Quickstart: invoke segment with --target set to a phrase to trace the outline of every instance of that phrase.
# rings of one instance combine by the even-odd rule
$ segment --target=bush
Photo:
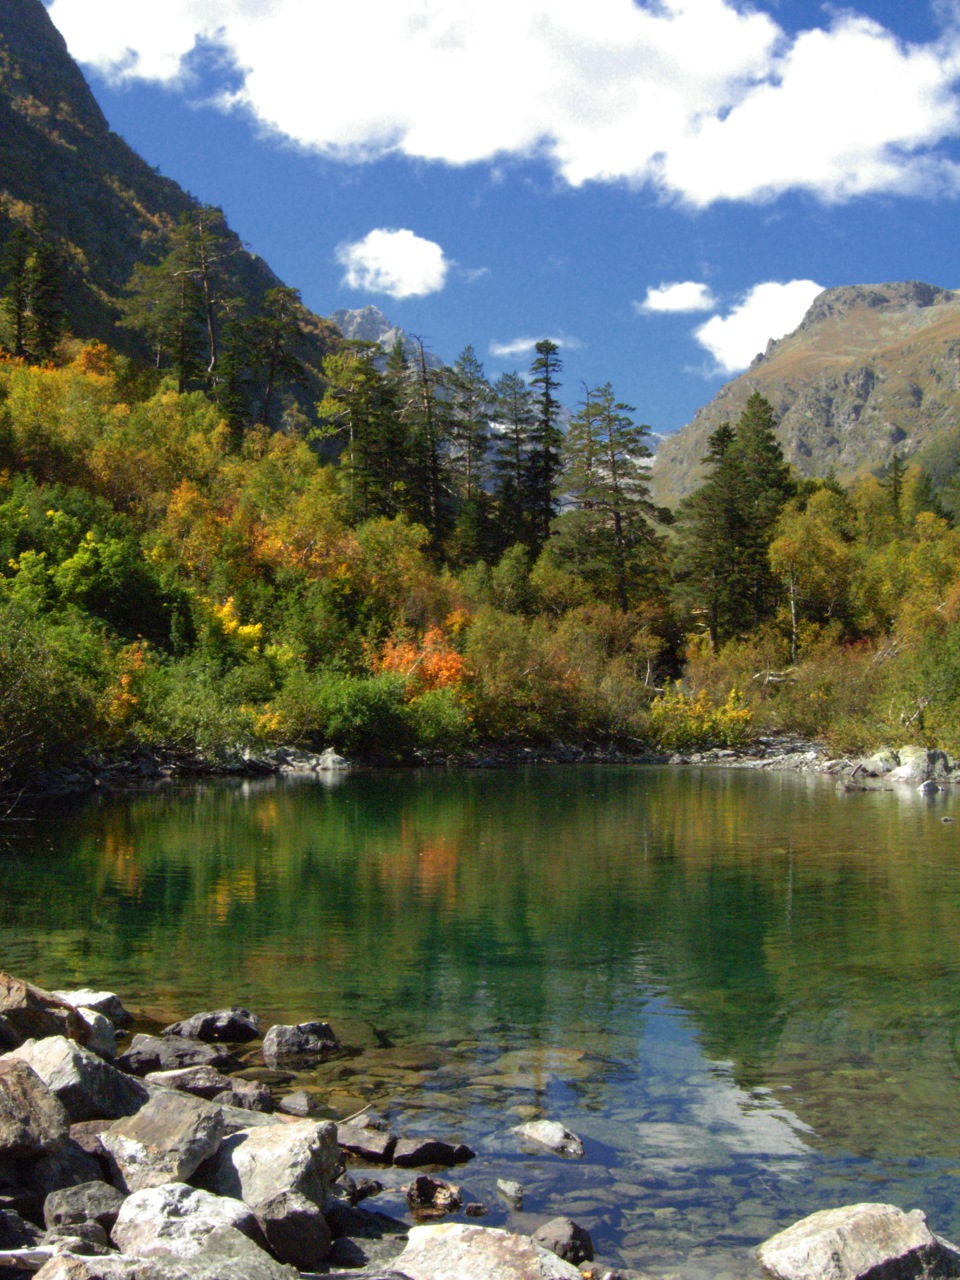
[[[722,706],[715,703],[704,690],[695,697],[686,696],[677,684],[667,688],[663,695],[652,703],[650,713],[651,732],[657,745],[667,750],[682,750],[712,747],[734,747],[749,741],[752,719],[751,713],[743,704],[739,692],[733,688]]]
[[[412,719],[405,704],[403,679],[395,676],[356,677],[333,671],[311,673],[299,666],[291,672],[271,709],[279,715],[277,736],[316,750],[331,746],[346,754],[394,754],[412,743],[413,736]]]
[[[472,735],[472,725],[469,713],[453,688],[446,687],[427,691],[409,703],[408,708],[417,745],[426,748],[446,752],[455,752],[463,749],[468,743]]]

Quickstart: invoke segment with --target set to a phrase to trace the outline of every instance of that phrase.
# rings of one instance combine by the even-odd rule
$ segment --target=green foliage
[[[678,685],[669,688],[652,703],[650,710],[651,733],[656,744],[664,749],[678,751],[716,747],[733,747],[741,745],[749,739],[752,721],[751,711],[743,705],[742,697],[736,688],[732,689],[723,704],[715,704],[704,690],[694,697],[687,696]]]
[[[392,675],[360,678],[336,671],[311,672],[299,667],[291,672],[271,708],[277,714],[281,738],[315,749],[333,746],[344,754],[369,753],[392,755],[412,745],[414,732],[404,697],[404,680]]]

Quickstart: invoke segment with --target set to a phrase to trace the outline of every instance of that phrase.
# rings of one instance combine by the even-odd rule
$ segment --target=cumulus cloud
[[[802,188],[830,201],[872,192],[921,192],[960,188],[960,171],[938,145],[960,133],[960,108],[955,85],[960,69],[960,28],[946,21],[938,41],[906,44],[884,27],[847,9],[832,9],[822,26],[790,34],[769,15],[732,0],[592,0],[487,0],[481,5],[462,0],[355,0],[351,5],[321,5],[312,0],[166,0],[162,6],[121,0],[52,0],[50,11],[77,59],[113,77],[176,81],[198,39],[217,46],[239,77],[240,89],[222,96],[221,105],[246,108],[261,126],[329,157],[355,161],[393,154],[456,165],[531,156],[544,157],[567,182],[616,181],[649,186],[699,207],[724,199],[757,201]]]
[[[813,300],[823,287],[810,280],[796,280],[787,283],[765,282],[754,286],[737,306],[724,316],[714,316],[695,330],[694,337],[710,354],[716,363],[713,372],[729,375],[740,372],[748,366],[756,355],[764,351],[770,339],[778,339],[797,327]]]
[[[425,296],[443,289],[450,265],[440,245],[418,236],[408,229],[377,228],[371,231],[361,241],[340,243],[335,252],[336,261],[344,268],[343,283],[350,288],[389,296],[395,299]]]
[[[546,340],[552,342],[560,349],[575,350],[580,349],[582,345],[580,341],[574,338],[568,338],[544,335],[540,337],[521,337],[504,342],[491,341],[488,348],[489,355],[495,358],[510,359],[522,356],[528,356],[532,354],[538,342]]]
[[[643,314],[666,313],[685,313],[714,310],[717,304],[712,292],[706,284],[692,281],[687,281],[668,284],[663,282],[659,287],[649,287],[643,303],[633,303],[636,312]]]

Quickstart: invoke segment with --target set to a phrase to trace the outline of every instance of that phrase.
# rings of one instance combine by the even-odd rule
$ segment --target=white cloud
[[[739,304],[725,316],[714,316],[696,329],[693,335],[715,360],[714,373],[733,374],[745,369],[757,354],[764,351],[770,339],[778,339],[797,327],[813,300],[823,290],[821,286],[810,280],[797,280],[788,283],[766,282],[754,286]]]
[[[663,283],[658,287],[648,287],[646,296],[643,302],[633,304],[636,311],[641,314],[664,313],[685,313],[714,310],[717,304],[712,292],[706,284],[692,281],[667,284]]]
[[[542,155],[567,182],[620,181],[651,186],[700,207],[722,199],[758,201],[800,188],[834,201],[869,192],[960,190],[960,170],[937,146],[960,133],[960,109],[955,85],[960,69],[960,28],[946,21],[939,41],[907,45],[882,26],[846,10],[833,10],[823,26],[788,35],[770,16],[732,0],[591,0],[403,0],[353,0],[352,5],[321,5],[314,0],[166,0],[163,5],[117,0],[53,0],[50,11],[76,58],[115,77],[175,81],[198,38],[218,45],[240,75],[241,89],[222,103],[248,109],[264,128],[331,157],[354,161],[395,154],[454,165]]]
[[[582,347],[582,343],[574,338],[568,338],[545,336],[539,337],[521,337],[505,342],[491,341],[488,348],[489,355],[496,358],[508,359],[532,354],[538,342],[546,340],[552,342],[560,349],[577,350]]]
[[[335,255],[337,263],[344,267],[343,283],[350,288],[389,296],[396,299],[425,296],[443,289],[450,264],[439,245],[405,229],[378,228],[371,231],[362,240],[338,245]]]

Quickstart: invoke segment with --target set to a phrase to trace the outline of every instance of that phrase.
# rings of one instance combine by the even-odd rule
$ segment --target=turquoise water
[[[270,1021],[328,1017],[351,1053],[290,1086],[310,1088],[327,1114],[344,1116],[372,1102],[400,1129],[456,1136],[475,1146],[479,1158],[455,1174],[469,1197],[489,1205],[486,1223],[528,1229],[562,1211],[589,1227],[602,1258],[658,1276],[744,1276],[756,1271],[750,1250],[766,1236],[812,1210],[869,1198],[923,1209],[938,1233],[960,1237],[960,1077],[955,1042],[960,1026],[960,827],[952,792],[925,801],[913,791],[838,794],[831,780],[743,771],[567,767],[519,771],[355,773],[331,788],[311,781],[173,785],[145,794],[46,809],[30,822],[5,823],[1,847],[0,965],[47,986],[109,986],[147,1017],[162,1021],[230,1003],[245,1004]],[[586,1158],[576,1163],[525,1149],[508,1130],[522,1119],[542,1115],[561,1120],[585,1140]],[[509,1211],[495,1196],[496,1177],[518,1178],[527,1188],[523,1212]],[[399,1212],[403,1201],[388,1187],[380,1207]]]

